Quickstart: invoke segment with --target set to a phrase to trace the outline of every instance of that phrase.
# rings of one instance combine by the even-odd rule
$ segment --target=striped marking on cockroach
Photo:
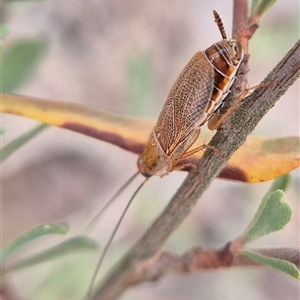
[[[158,119],[157,123],[153,130],[145,147],[137,162],[138,170],[117,192],[109,201],[97,215],[90,224],[94,224],[96,220],[117,197],[133,180],[136,176],[140,173],[146,177],[136,190],[129,201],[103,250],[93,275],[88,293],[88,298],[91,294],[94,283],[98,272],[110,245],[127,211],[135,196],[151,175],[163,176],[175,170],[180,170],[185,166],[179,161],[207,147],[203,145],[194,149],[190,149],[200,134],[200,127],[209,120],[221,105],[228,94],[233,83],[238,69],[244,56],[244,51],[239,41],[232,39],[228,40],[221,20],[218,14],[214,11],[214,17],[222,37],[222,40],[214,44],[204,51],[197,52],[191,59],[185,67],[173,85],[168,95]],[[214,128],[213,122],[210,122],[208,128]]]
[[[199,51],[192,57],[175,82],[168,95],[157,122],[143,151],[138,160],[138,168],[140,173],[147,177],[154,175],[163,176],[173,171],[182,169],[181,159],[187,157],[204,148],[201,146],[195,149],[190,149],[200,134],[200,127],[209,120],[214,113],[222,104],[228,94],[233,83],[238,69],[244,56],[244,51],[239,41],[233,39],[227,40],[224,28],[221,19],[214,10],[214,17],[222,36],[223,40],[216,43],[203,52]],[[213,125],[211,122],[210,126],[212,129]]]

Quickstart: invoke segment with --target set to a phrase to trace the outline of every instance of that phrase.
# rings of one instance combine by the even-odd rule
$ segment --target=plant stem
[[[134,276],[134,268],[138,268],[139,264],[153,256],[161,247],[170,235],[182,222],[187,216],[200,197],[212,181],[219,173],[225,164],[232,155],[244,142],[246,138],[254,129],[258,123],[295,81],[300,75],[300,42],[298,41],[293,47],[264,80],[265,83],[274,83],[256,89],[228,118],[215,135],[209,145],[216,148],[222,153],[222,157],[214,151],[207,149],[198,164],[196,171],[190,172],[180,188],[174,196],[165,210],[157,219],[144,235],[128,252],[121,261],[108,276],[104,282],[99,286],[94,294],[92,299],[116,299],[127,287],[139,283],[141,279]]]

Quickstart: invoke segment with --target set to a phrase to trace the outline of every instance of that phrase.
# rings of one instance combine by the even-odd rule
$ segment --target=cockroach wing
[[[158,120],[155,130],[156,135],[161,146],[167,155],[171,155],[178,145],[186,145],[179,151],[183,153],[192,145],[187,141],[192,138],[194,134],[207,120],[206,110],[210,101],[212,95],[214,79],[213,72],[213,68],[204,53],[199,51],[192,57],[175,82],[169,93]]]

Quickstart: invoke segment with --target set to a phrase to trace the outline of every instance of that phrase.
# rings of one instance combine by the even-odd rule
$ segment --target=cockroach
[[[105,206],[92,222],[101,214],[132,181],[139,173],[146,177],[132,196],[121,216],[113,232],[102,253],[95,270],[89,289],[88,296],[92,291],[93,285],[100,267],[117,230],[134,197],[144,184],[148,178],[154,175],[162,177],[173,171],[182,169],[185,165],[182,160],[205,148],[205,145],[190,149],[200,134],[200,127],[207,122],[210,129],[215,129],[215,120],[210,119],[213,115],[220,107],[228,94],[235,79],[237,71],[244,56],[244,51],[239,41],[234,39],[227,39],[222,21],[216,11],[213,11],[215,21],[218,27],[222,37],[221,41],[215,43],[203,52],[199,50],[189,61],[173,85],[168,95],[158,119],[156,125],[151,133],[147,143],[137,162],[138,172],[133,175],[113,197]]]
[[[147,177],[154,175],[163,176],[173,171],[182,169],[183,165],[179,161],[192,155],[205,147],[201,146],[194,149],[189,150],[200,134],[200,127],[209,120],[214,113],[222,104],[228,94],[235,79],[236,74],[244,55],[243,49],[239,41],[233,39],[227,40],[224,28],[221,20],[218,14],[214,11],[214,17],[222,36],[223,40],[216,43],[203,52],[199,51],[192,57],[175,82],[168,95],[157,122],[143,151],[138,160],[138,168],[140,173]],[[209,128],[214,130],[213,123],[209,123]]]

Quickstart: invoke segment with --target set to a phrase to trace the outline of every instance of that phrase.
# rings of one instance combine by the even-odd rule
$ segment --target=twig
[[[235,39],[239,39],[239,36],[241,32],[245,30],[248,26],[248,20],[247,22],[248,14],[248,1],[246,0],[234,0],[233,11],[233,20],[232,35]]]
[[[263,266],[244,256],[235,256],[230,247],[230,243],[229,243],[219,250],[212,250],[196,247],[179,256],[173,253],[167,252],[162,252],[158,251],[156,255],[138,265],[130,274],[130,277],[127,278],[127,282],[128,286],[132,286],[142,282],[150,282],[159,280],[160,278],[169,273],[187,273],[209,269],[213,269],[233,267],[252,266]],[[271,248],[267,249],[251,249],[251,251],[267,256],[288,261],[299,267],[300,265],[300,253],[299,249],[279,248]]]
[[[247,0],[234,0],[233,13],[233,25],[232,36],[236,39],[240,41],[244,49],[246,57],[249,53],[248,49],[249,41],[257,29],[260,18],[258,18],[254,19],[252,15],[249,20],[248,22],[248,5]]]

